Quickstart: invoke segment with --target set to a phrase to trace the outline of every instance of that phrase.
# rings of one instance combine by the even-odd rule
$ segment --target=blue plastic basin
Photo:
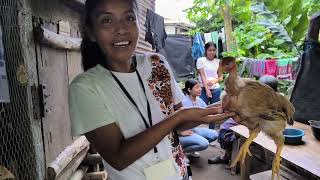
[[[300,129],[294,128],[286,128],[283,132],[283,134],[285,138],[285,143],[288,144],[302,144],[302,138],[304,135],[304,131]]]

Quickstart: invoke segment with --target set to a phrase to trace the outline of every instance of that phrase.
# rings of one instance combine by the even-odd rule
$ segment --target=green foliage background
[[[194,0],[193,6],[186,10],[188,19],[194,24],[194,28],[189,32],[191,36],[198,31],[204,33],[219,30],[224,26],[223,21],[222,8],[227,4],[230,6],[233,26],[233,34],[235,41],[233,49],[231,52],[224,53],[224,55],[228,55],[264,59],[268,57],[275,58],[280,58],[297,56],[301,49],[301,45],[306,34],[308,23],[308,19],[311,15],[320,10],[320,0],[309,0],[307,1],[299,0],[221,0]]]
[[[205,33],[219,30],[224,26],[223,17],[223,9],[226,5],[230,5],[232,19],[233,31],[233,36],[235,40],[232,51],[224,53],[223,56],[245,57],[261,59],[270,58],[282,58],[299,56],[302,46],[303,40],[306,34],[309,22],[309,17],[320,10],[320,0],[246,0],[194,0],[193,6],[186,10],[188,19],[195,25],[188,34],[193,35],[197,32]],[[279,91],[288,96],[288,89],[292,88],[293,82],[283,80],[279,82]]]

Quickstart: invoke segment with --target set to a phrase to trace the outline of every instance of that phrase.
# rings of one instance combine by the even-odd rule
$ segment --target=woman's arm
[[[208,86],[208,81],[205,75],[204,69],[202,68],[203,69],[198,69],[198,71],[200,75],[203,86],[204,90],[205,89],[207,97],[209,98],[213,97],[212,96],[211,92]]]
[[[123,136],[120,129],[116,123],[110,124],[87,133],[85,135],[94,148],[98,151],[105,161],[107,161],[111,166],[120,171],[124,169],[135,161],[140,158],[154,147],[173,129],[179,124],[179,119],[174,115],[144,131],[130,138],[126,139]]]
[[[209,89],[207,83],[207,79],[205,75],[204,68],[200,68],[202,69],[198,69],[198,73],[200,74],[201,80],[204,88],[207,90]]]
[[[161,122],[142,132],[130,138],[125,139],[116,123],[113,123],[100,128],[94,130],[85,134],[87,138],[92,145],[108,163],[116,169],[120,171],[124,169],[138,159],[151,150],[166,136],[174,129],[180,124],[185,123],[194,122],[205,123],[209,123],[212,121],[220,120],[225,118],[225,116],[230,116],[235,114],[226,114],[222,116],[212,117],[210,115],[214,110],[211,108],[202,109],[200,108],[191,108],[189,109],[184,109],[167,118]]]
[[[217,123],[221,123],[228,119],[229,117],[233,117],[234,116],[229,116],[233,114],[233,115],[236,113],[230,112],[226,112],[228,113],[221,114],[209,115],[208,119],[211,119],[206,122],[190,122],[182,124],[179,126],[177,128],[178,131],[184,131],[198,126],[202,124]]]
[[[210,115],[212,119],[211,123],[219,123],[224,121],[225,120],[227,119],[223,118],[224,116],[228,116],[228,114],[220,114],[224,112],[223,111],[220,102],[219,104],[215,103],[206,107],[212,109],[212,111],[211,115]],[[189,122],[187,123],[183,123],[179,125],[176,129],[179,131],[183,131],[195,127],[199,126],[201,124],[205,124],[202,122]]]

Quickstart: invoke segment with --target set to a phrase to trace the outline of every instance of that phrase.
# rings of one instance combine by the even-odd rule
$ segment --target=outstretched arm
[[[85,134],[87,138],[92,145],[111,166],[118,170],[122,170],[151,150],[166,136],[174,129],[181,124],[188,123],[192,124],[203,123],[208,123],[224,119],[235,114],[226,114],[213,116],[209,115],[214,111],[212,108],[200,109],[202,108],[191,108],[189,109],[184,109],[165,119],[161,122],[132,137],[125,139],[122,134],[120,128],[114,123],[101,127]]]

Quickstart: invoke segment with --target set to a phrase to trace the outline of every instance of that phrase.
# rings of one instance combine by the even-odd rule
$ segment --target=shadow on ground
[[[210,146],[204,151],[200,151],[201,155],[200,158],[190,158],[190,162],[192,170],[193,175],[192,178],[194,180],[237,180],[241,179],[239,174],[235,175],[231,175],[231,174],[230,170],[226,168],[226,165],[218,164],[219,165],[209,164],[207,162],[208,158],[210,158],[214,156],[222,154],[223,152],[218,143],[217,142],[215,146]]]

